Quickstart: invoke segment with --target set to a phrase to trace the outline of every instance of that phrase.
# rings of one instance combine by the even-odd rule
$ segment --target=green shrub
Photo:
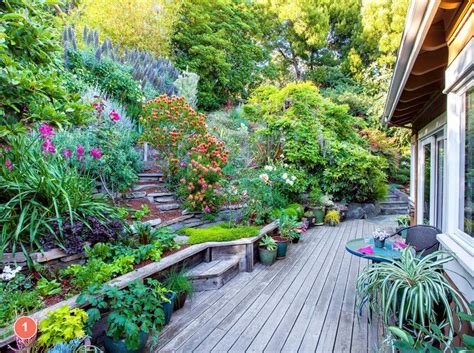
[[[218,225],[207,228],[185,228],[179,232],[183,234],[189,236],[188,244],[195,244],[207,242],[211,242],[228,241],[257,236],[259,233],[260,228],[253,226],[244,226],[228,227],[221,225]]]
[[[3,124],[26,120],[30,123],[36,121],[49,121],[57,125],[66,125],[70,123],[80,123],[88,116],[82,114],[85,108],[80,102],[78,94],[73,94],[66,89],[60,43],[60,19],[54,16],[54,8],[46,2],[41,0],[9,0],[0,2],[0,53],[0,66],[2,70],[0,74],[0,116],[4,117],[0,122],[0,133]]]
[[[8,137],[6,142],[12,149],[3,151],[0,155],[0,162],[2,166],[0,173],[0,230],[1,237],[0,252],[21,250],[27,255],[42,248],[41,241],[46,240],[60,246],[64,246],[63,229],[65,222],[72,224],[77,221],[89,224],[92,218],[101,222],[105,222],[115,214],[114,208],[108,204],[104,197],[91,195],[93,180],[85,176],[81,176],[77,170],[68,164],[68,159],[55,152],[55,148],[50,139],[43,140],[35,139],[28,135],[15,136]],[[54,223],[59,225],[55,232]],[[50,150],[42,152],[46,147]]]

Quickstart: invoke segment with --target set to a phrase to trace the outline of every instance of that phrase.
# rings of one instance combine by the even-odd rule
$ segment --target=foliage
[[[397,217],[397,222],[400,227],[408,227],[410,224],[411,219],[409,215],[399,215],[401,216]]]
[[[235,225],[229,226],[225,224],[203,228],[186,228],[181,230],[180,233],[189,236],[188,244],[195,244],[207,242],[213,242],[228,241],[257,236],[259,232],[260,228],[253,226],[237,226]]]
[[[88,151],[98,147],[102,156],[98,159],[89,153],[84,155],[80,158],[70,158],[69,163],[77,168],[82,173],[101,181],[104,186],[111,194],[122,190],[128,187],[137,180],[136,174],[142,170],[142,164],[139,152],[134,148],[138,139],[138,135],[133,124],[120,104],[112,100],[106,100],[101,92],[96,88],[90,88],[83,95],[87,104],[95,107],[95,118],[93,122],[84,127],[78,127],[57,131],[52,140],[63,154],[77,150],[77,145]]]
[[[80,123],[87,117],[82,114],[84,108],[79,101],[79,96],[70,92],[66,88],[61,61],[60,38],[58,30],[59,21],[53,14],[53,7],[46,2],[39,0],[9,0],[0,2],[0,39],[0,66],[2,70],[0,74],[0,115],[4,117],[0,123],[0,134],[3,133],[2,125],[22,121],[27,122],[47,120],[57,125],[66,125],[73,122]]]
[[[275,240],[271,237],[269,235],[265,235],[259,243],[259,246],[269,251],[275,251],[277,248],[277,244]]]
[[[300,224],[295,217],[289,216],[284,213],[282,213],[278,221],[279,227],[279,232],[281,237],[290,239],[299,238],[301,234],[296,231],[296,230]]]
[[[88,317],[87,313],[83,310],[78,308],[71,309],[66,305],[54,311],[48,313],[48,317],[42,320],[39,325],[39,329],[40,335],[38,339],[39,344],[45,348],[50,347],[62,342],[67,342],[73,339],[85,337],[84,325],[86,324]]]
[[[148,205],[146,204],[141,204],[140,209],[135,211],[132,217],[137,220],[140,221],[147,215],[150,213],[150,209]]]
[[[133,2],[122,0],[115,1],[107,0],[81,0],[80,5],[74,13],[76,23],[96,28],[102,33],[116,42],[120,42],[122,45],[146,51],[158,55],[167,55],[169,50],[169,46],[172,29],[178,13],[180,2],[161,0],[142,0]]]
[[[385,324],[390,324],[391,317],[396,319],[398,329],[410,329],[415,337],[420,333],[414,325],[427,328],[433,325],[447,324],[448,336],[452,337],[455,322],[450,304],[451,300],[458,312],[466,305],[458,292],[450,284],[443,273],[443,265],[452,261],[452,257],[446,253],[438,251],[423,257],[417,257],[409,246],[401,252],[400,261],[376,263],[366,267],[358,279],[357,286],[359,310],[366,302],[373,312],[380,314]]]
[[[305,178],[301,179],[310,181],[312,177],[323,191],[332,194],[340,200],[363,202],[380,199],[386,190],[386,177],[383,171],[385,165],[385,161],[366,150],[364,141],[356,132],[354,127],[359,120],[347,114],[347,106],[339,106],[322,97],[317,89],[311,82],[292,83],[280,90],[274,87],[262,87],[257,89],[244,109],[249,119],[259,122],[263,125],[257,132],[262,145],[271,153],[268,157],[274,160],[283,160],[297,170],[304,171]]]
[[[100,311],[107,309],[112,311],[107,318],[108,329],[107,330],[107,335],[113,337],[115,340],[124,339],[128,349],[136,349],[138,346],[140,332],[148,332],[151,330],[155,335],[164,323],[164,314],[162,306],[162,298],[159,291],[155,290],[160,284],[156,281],[148,278],[147,282],[148,286],[137,280],[130,283],[127,288],[122,289],[112,286],[93,287],[79,296],[77,302],[80,304],[87,302],[91,304],[92,308],[87,311],[90,319],[88,323],[90,328],[100,317]]]
[[[61,287],[60,283],[55,280],[56,279],[48,280],[47,278],[41,277],[36,284],[35,290],[42,296],[45,297],[45,296],[57,294],[61,292]]]
[[[324,222],[332,226],[335,226],[340,223],[340,219],[339,212],[336,210],[331,210],[327,212],[324,218]]]
[[[71,265],[63,271],[63,274],[71,277],[71,284],[76,288],[80,290],[85,289],[90,286],[104,283],[108,281],[112,278],[113,268],[111,264],[108,264],[99,259],[93,259],[95,258],[89,260],[86,264],[82,265],[76,264]]]
[[[158,150],[164,161],[162,167],[168,181],[177,189],[178,195],[184,199],[184,207],[191,210],[199,210],[207,213],[214,212],[222,201],[219,192],[221,178],[223,174],[222,169],[227,163],[228,154],[223,143],[207,132],[205,115],[197,113],[182,98],[161,96],[144,104],[144,116],[140,119],[145,129],[142,140],[152,143]]]
[[[210,2],[203,0],[184,0],[182,4],[172,38],[172,47],[177,66],[183,69],[188,68],[200,76],[198,95],[199,106],[204,109],[209,110],[217,109],[230,99],[245,95],[246,90],[254,81],[258,81],[263,62],[267,57],[264,50],[256,42],[252,37],[259,26],[252,4],[234,0],[219,0]]]
[[[179,78],[179,71],[174,67],[173,63],[166,58],[160,56],[158,57],[151,52],[144,50],[139,50],[135,47],[122,49],[119,43],[113,44],[111,39],[105,38],[100,44],[98,32],[91,29],[85,26],[82,35],[82,39],[85,49],[76,53],[83,55],[87,52],[92,52],[97,63],[107,59],[113,61],[117,64],[120,64],[123,69],[131,73],[134,80],[138,81],[145,97],[150,99],[164,93],[169,95],[176,94],[176,89],[174,82]],[[77,46],[75,32],[72,25],[63,31],[63,44],[65,48],[66,55],[77,50]],[[186,79],[191,78],[191,84],[186,91],[192,93],[193,82],[196,78],[194,73],[187,72]],[[196,81],[194,85],[198,85]]]
[[[189,296],[193,294],[194,289],[191,282],[186,275],[184,271],[181,271],[171,270],[167,276],[163,284],[165,288],[178,294],[183,292]]]
[[[78,352],[78,348],[80,347],[82,343],[82,339],[74,339],[66,343],[58,343],[48,350],[48,353],[73,353]]]
[[[39,309],[43,306],[39,293],[36,291],[32,290],[33,285],[30,277],[22,274],[18,274],[14,273],[12,278],[10,275],[9,279],[0,279],[0,327],[4,327],[13,323],[18,316],[22,315],[26,315]],[[4,275],[8,270],[7,265],[3,270]]]
[[[174,86],[176,87],[178,97],[179,96],[183,96],[188,103],[191,107],[196,108],[198,101],[197,94],[198,96],[198,87],[199,77],[196,73],[190,72],[186,70],[182,72],[174,82]]]
[[[52,242],[61,246],[65,241],[62,232],[62,227],[58,227],[59,233],[54,232],[52,222],[57,222],[62,225],[65,217],[71,222],[78,221],[88,223],[88,217],[93,217],[100,222],[114,216],[114,210],[103,197],[93,196],[91,192],[92,180],[85,176],[81,176],[75,168],[71,168],[68,164],[67,158],[55,153],[55,148],[50,139],[41,140],[24,135],[19,137],[11,136],[7,139],[8,149],[4,149],[0,157],[1,164],[10,163],[10,168],[4,166],[0,171],[0,187],[2,191],[0,201],[1,252],[7,250],[15,252],[19,248],[26,254],[41,248],[41,239],[47,237]]]

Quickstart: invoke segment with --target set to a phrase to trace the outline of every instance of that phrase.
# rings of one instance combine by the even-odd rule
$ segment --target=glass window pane
[[[465,161],[464,184],[464,232],[474,237],[474,90],[467,93],[466,106],[465,142]]]
[[[430,201],[431,179],[431,143],[429,143],[424,146],[424,174],[423,197],[423,224],[430,224]]]

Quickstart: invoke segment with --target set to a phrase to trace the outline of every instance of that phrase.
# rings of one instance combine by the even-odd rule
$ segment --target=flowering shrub
[[[221,202],[220,189],[220,181],[223,175],[222,169],[227,163],[228,153],[223,142],[208,133],[206,125],[206,116],[195,111],[187,104],[183,97],[170,97],[163,95],[143,105],[144,114],[141,121],[145,129],[142,140],[152,143],[159,151],[162,162],[162,168],[164,173],[171,185],[177,188],[178,195],[184,199],[184,205],[187,209],[204,211],[208,213],[215,211]]]

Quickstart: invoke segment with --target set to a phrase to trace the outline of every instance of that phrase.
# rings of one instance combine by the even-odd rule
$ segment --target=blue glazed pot
[[[170,303],[164,302],[162,302],[163,309],[164,311],[165,321],[165,325],[169,323],[170,322],[173,311],[175,299],[176,299],[176,293],[174,292],[170,292],[166,294],[166,296],[170,301]]]
[[[139,335],[139,344],[137,349],[128,349],[125,343],[125,340],[121,339],[122,340],[116,340],[109,336],[104,336],[104,347],[106,353],[141,353],[144,351],[146,343],[148,339],[148,333],[142,331]]]
[[[277,243],[277,259],[282,259],[286,257],[287,250],[288,246],[288,240],[287,238],[277,237],[273,237],[273,238]]]

